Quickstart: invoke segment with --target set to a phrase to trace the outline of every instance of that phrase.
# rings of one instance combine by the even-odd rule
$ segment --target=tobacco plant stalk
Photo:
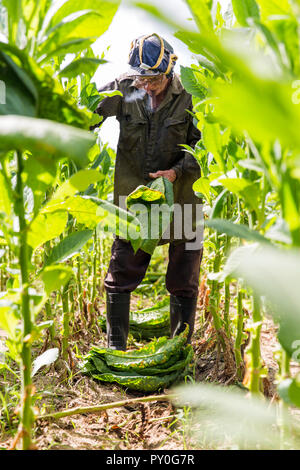
[[[213,318],[214,326],[217,332],[221,329],[221,319],[218,311],[219,295],[219,288],[218,281],[214,280],[211,283],[211,291],[209,305],[209,310]],[[213,272],[215,273],[219,272],[221,259],[220,250],[220,240],[217,232],[216,231],[215,240],[215,256],[213,266]]]
[[[93,303],[96,297],[96,296],[97,268],[98,251],[97,234],[96,229],[94,232],[94,241],[93,260],[92,280],[92,293],[91,300]]]
[[[250,379],[250,384],[249,388],[252,395],[261,395],[260,384],[260,380],[262,364],[261,358],[260,341],[260,336],[262,324],[262,319],[260,297],[255,292],[253,295],[253,324],[251,338],[251,344],[249,350],[251,358]]]
[[[63,322],[62,343],[62,356],[64,360],[68,360],[68,345],[70,332],[69,329],[70,314],[69,303],[69,296],[68,292],[69,288],[69,283],[67,283],[63,289],[62,292],[62,298],[63,318]]]
[[[238,283],[237,290],[238,288],[237,299],[237,330],[235,342],[235,349],[234,347],[235,354],[235,358],[236,362],[237,372],[239,379],[242,379],[242,368],[243,360],[241,350],[242,341],[243,335],[244,317],[242,305],[243,295],[243,294]]]
[[[21,413],[22,439],[22,444],[23,450],[29,449],[31,444],[31,431],[33,422],[32,401],[31,357],[31,336],[33,327],[30,308],[30,301],[28,289],[29,278],[28,261],[27,226],[25,216],[22,175],[23,165],[22,153],[17,150],[17,178],[16,189],[15,212],[18,218],[19,224],[19,262],[21,274],[20,284],[22,324],[23,330],[22,338],[21,361],[21,378],[22,384],[21,401]]]
[[[81,263],[79,255],[77,258],[77,282],[78,296],[79,308],[81,315],[83,311],[82,288],[81,279]]]

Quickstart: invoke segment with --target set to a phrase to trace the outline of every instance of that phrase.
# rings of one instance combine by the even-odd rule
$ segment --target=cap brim
[[[149,76],[149,77],[158,75],[162,75],[163,73],[159,71],[155,70],[147,70],[139,67],[135,68],[131,67],[130,68],[128,73],[132,76],[142,76],[146,77]]]

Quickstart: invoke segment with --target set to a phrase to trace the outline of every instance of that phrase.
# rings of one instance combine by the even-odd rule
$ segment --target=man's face
[[[169,80],[168,79],[164,74],[161,74],[156,76],[150,77],[141,77],[139,76],[135,78],[134,84],[137,88],[141,88],[145,90],[149,95],[158,95],[164,91],[167,86]]]

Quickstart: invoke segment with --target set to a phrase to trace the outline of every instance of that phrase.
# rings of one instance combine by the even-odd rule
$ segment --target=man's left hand
[[[177,176],[175,170],[171,169],[169,170],[160,170],[154,173],[149,173],[149,176],[152,178],[164,177],[166,178],[172,183],[175,181]]]

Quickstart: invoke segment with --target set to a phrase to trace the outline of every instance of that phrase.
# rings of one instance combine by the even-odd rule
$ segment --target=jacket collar
[[[171,91],[174,94],[180,94],[183,90],[184,89],[179,77],[177,74],[174,74],[172,81],[170,85]]]

